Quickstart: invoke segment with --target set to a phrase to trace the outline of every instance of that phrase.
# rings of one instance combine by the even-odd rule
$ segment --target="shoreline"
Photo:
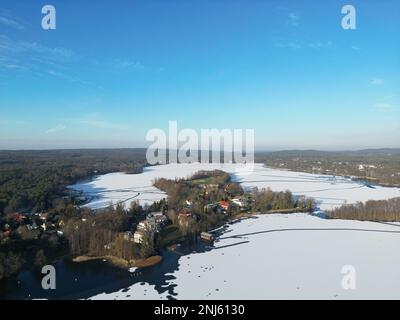
[[[124,269],[128,269],[132,267],[142,268],[147,267],[153,266],[159,263],[163,260],[162,256],[158,255],[151,256],[145,259],[137,259],[128,261],[128,260],[111,255],[97,256],[92,257],[90,256],[83,255],[72,258],[72,261],[76,263],[80,263],[95,260],[104,260],[109,263],[113,265]]]
[[[299,171],[294,169],[277,167],[268,165],[266,163],[260,162],[261,163],[267,168],[273,169],[276,170],[280,170],[290,172],[295,172],[313,174],[317,174],[327,176],[333,176],[351,180],[351,181],[358,182],[368,183],[373,185],[376,186],[392,188],[400,188],[400,184],[396,184],[383,182],[380,181],[379,178],[368,177],[358,176],[354,175],[354,176],[342,174],[338,174],[323,172],[317,173],[313,172],[310,170],[301,170]]]
[[[288,172],[301,173],[317,175],[339,177],[357,183],[361,183],[367,186],[379,187],[388,188],[400,188],[400,184],[393,184],[382,182],[377,178],[357,176],[353,176],[342,174],[336,174],[323,172],[319,173],[315,173],[309,170],[296,170],[288,168],[284,168],[268,165],[264,162],[254,162],[254,164],[259,164],[268,169],[285,171]],[[83,180],[80,180],[66,186],[66,190],[75,190],[73,187],[74,185],[92,181],[97,177],[108,174],[121,173],[127,175],[136,175],[144,173],[146,168],[161,166],[167,164],[159,164],[155,165],[145,164],[137,172],[117,171],[112,171],[100,174],[97,173]],[[90,206],[86,206],[92,201],[92,199],[88,199],[78,207],[87,207],[94,211],[100,211],[107,207],[91,208]],[[119,203],[123,203],[131,199],[126,199],[113,204],[114,206]],[[234,175],[226,171],[224,171],[230,174],[231,180]],[[85,191],[79,191],[85,194]],[[219,163],[223,165],[225,163]],[[138,195],[133,196],[137,197]]]

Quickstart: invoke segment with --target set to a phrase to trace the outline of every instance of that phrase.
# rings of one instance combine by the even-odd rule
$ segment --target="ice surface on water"
[[[368,222],[323,219],[301,213],[288,215],[262,215],[230,225],[228,229],[215,244],[216,248],[210,251],[183,256],[179,261],[179,269],[171,274],[175,279],[170,281],[168,285],[176,285],[174,292],[177,299],[400,299],[400,225]],[[167,291],[159,294],[153,285],[136,283],[126,290],[107,294],[99,294],[91,299],[167,299]],[[341,272],[344,265],[352,265],[356,271],[356,290],[346,290],[342,288],[342,281],[344,276]]]
[[[215,244],[216,248],[204,253],[195,253],[181,257],[179,269],[171,274],[175,279],[170,281],[169,285],[176,285],[174,292],[177,299],[400,299],[400,224],[393,224],[338,220],[327,220],[304,214],[285,215],[262,215],[232,224]],[[245,188],[270,188],[275,191],[289,190],[298,195],[311,196],[318,200],[323,210],[349,203],[360,201],[386,199],[400,196],[400,189],[377,186],[372,188],[345,178],[271,169],[257,163],[252,171],[240,170],[236,164],[219,165],[215,164],[170,164],[145,168],[142,174],[113,173],[100,176],[88,183],[78,184],[72,187],[97,197],[87,205],[93,208],[105,207],[111,202],[123,201],[127,204],[136,199],[142,204],[150,204],[165,197],[164,193],[152,186],[155,179],[161,177],[172,179],[188,177],[198,171],[219,169],[227,172]],[[130,287],[113,293],[96,295],[93,299],[168,299],[168,291],[158,292],[153,284],[137,283]],[[342,288],[342,268],[346,265],[354,266],[356,273],[356,290],[346,290]]]
[[[142,204],[150,204],[165,197],[165,193],[152,186],[154,180],[161,177],[170,179],[179,178],[186,178],[201,170],[212,170],[219,169],[230,173],[235,181],[240,182],[244,188],[258,187],[260,189],[269,187],[274,191],[282,191],[289,190],[298,195],[305,195],[315,198],[319,203],[321,209],[328,209],[339,206],[345,203],[354,203],[358,201],[377,200],[386,199],[400,196],[400,189],[377,186],[371,188],[363,184],[340,177],[304,173],[280,170],[268,168],[261,164],[255,164],[253,170],[248,170],[240,164],[173,164],[154,166],[145,168],[143,173],[135,174],[113,173],[99,176],[90,182],[82,183],[72,186],[73,189],[80,190],[96,198],[86,205],[94,209],[105,207],[111,203],[122,202],[127,205],[132,201],[138,201]]]

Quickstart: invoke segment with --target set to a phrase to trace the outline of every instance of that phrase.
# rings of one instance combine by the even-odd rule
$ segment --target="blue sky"
[[[0,4],[0,149],[102,147],[141,147],[149,145],[144,140],[147,130],[154,128],[167,129],[169,120],[177,120],[179,128],[255,129],[256,147],[260,149],[357,149],[369,147],[400,147],[400,3],[396,0],[307,1],[175,0],[109,1],[45,1],[2,0]],[[57,30],[44,31],[41,27],[41,7],[46,4],[55,5],[57,12]],[[357,30],[344,30],[341,26],[341,7],[346,4],[353,4],[357,11]]]

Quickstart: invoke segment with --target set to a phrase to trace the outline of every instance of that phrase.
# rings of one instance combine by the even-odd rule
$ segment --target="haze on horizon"
[[[331,0],[317,3],[311,0],[293,1],[213,1],[209,0],[179,1],[129,1],[119,0],[111,2],[51,1],[57,10],[57,30],[44,31],[41,27],[41,1],[5,0],[0,3],[0,149],[136,148],[149,146],[144,137],[149,129],[158,128],[168,131],[168,121],[177,120],[179,129],[191,128],[197,131],[203,128],[255,129],[255,150],[315,149],[322,150],[355,150],[374,148],[400,148],[400,23],[399,19],[400,3],[394,0],[374,1],[352,0],[357,12],[357,30],[343,30],[341,25],[343,1]]]

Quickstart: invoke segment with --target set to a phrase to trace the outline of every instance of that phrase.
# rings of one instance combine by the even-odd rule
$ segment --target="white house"
[[[144,220],[144,221],[139,222],[137,226],[137,230],[148,230],[150,229],[150,225],[149,225],[148,221]]]
[[[139,244],[143,242],[145,234],[143,230],[139,230],[135,232],[133,236],[134,240],[134,242]]]
[[[127,241],[131,241],[132,236],[132,232],[128,231],[127,230],[124,234],[124,240]]]
[[[244,203],[241,198],[234,198],[233,197],[232,202],[240,207],[243,207],[244,205]]]

